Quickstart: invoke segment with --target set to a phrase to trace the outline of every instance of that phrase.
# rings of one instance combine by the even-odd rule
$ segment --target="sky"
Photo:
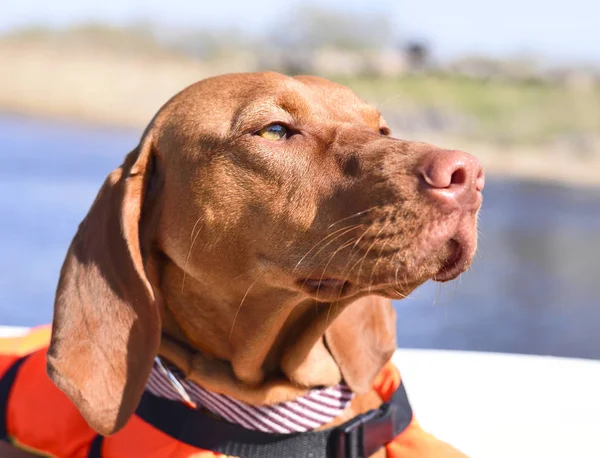
[[[451,58],[466,54],[475,54],[493,56],[522,55],[537,55],[553,61],[600,64],[600,2],[593,0],[505,0],[492,2],[484,0],[321,0],[318,5],[341,9],[349,9],[360,12],[374,10],[383,12],[391,18],[397,29],[400,39],[426,39],[440,58]],[[292,12],[294,6],[308,2],[304,0],[167,0],[160,1],[142,0],[0,0],[0,32],[31,23],[57,26],[85,21],[103,21],[122,24],[143,20],[170,27],[213,26],[239,27],[259,33],[269,24]]]

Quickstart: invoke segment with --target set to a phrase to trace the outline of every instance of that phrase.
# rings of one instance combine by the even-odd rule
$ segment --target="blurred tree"
[[[286,15],[282,20],[275,24],[270,34],[271,41],[279,48],[307,51],[328,47],[344,50],[354,50],[377,49],[394,46],[394,29],[388,17],[382,13],[376,12],[367,13],[347,12],[311,5],[299,7],[296,11]]]
[[[207,28],[188,31],[180,31],[170,34],[172,36],[166,40],[170,46],[181,51],[185,54],[193,57],[207,60],[224,58],[243,51],[256,48],[256,39],[249,36],[241,30],[228,28],[220,29]]]
[[[406,46],[406,54],[409,66],[410,66],[411,70],[422,70],[426,68],[429,64],[430,55],[430,51],[429,47],[426,43],[418,41],[410,41]]]

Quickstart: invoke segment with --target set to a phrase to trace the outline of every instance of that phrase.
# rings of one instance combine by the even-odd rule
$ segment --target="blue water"
[[[479,254],[471,271],[449,285],[426,284],[409,299],[396,303],[398,314],[398,344],[406,347],[465,349],[573,356],[600,359],[600,189],[574,189],[554,185],[506,180],[489,180],[484,193]],[[34,325],[51,321],[53,297],[60,267],[70,240],[105,177],[137,143],[139,132],[74,125],[0,115],[0,325]]]

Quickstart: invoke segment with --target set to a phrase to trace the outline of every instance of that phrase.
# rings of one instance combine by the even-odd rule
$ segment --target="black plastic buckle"
[[[394,413],[397,407],[389,402],[384,404],[378,409],[371,410],[354,418],[350,421],[339,427],[339,432],[335,457],[338,458],[366,458],[370,456],[386,444],[392,441],[395,436]]]

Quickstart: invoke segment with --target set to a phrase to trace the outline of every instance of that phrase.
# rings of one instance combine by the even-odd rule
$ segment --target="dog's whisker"
[[[377,233],[372,244],[370,245],[365,254],[361,260],[361,262],[357,275],[357,281],[358,283],[364,262],[372,248],[374,247],[377,242],[378,237],[389,224],[389,222],[386,222],[380,229]]]
[[[181,288],[181,294],[183,295],[184,291],[184,287],[187,274],[188,265],[193,249],[195,243],[201,231],[199,230],[197,231],[195,237],[193,234],[198,224],[201,220],[200,216],[195,223],[190,234],[190,238],[191,242],[188,252],[184,266],[183,273],[182,283]]]
[[[395,270],[394,277],[394,285],[395,289],[400,287],[398,275],[400,269],[403,265],[400,258],[401,258],[402,254],[400,250],[398,250],[395,256],[399,257],[398,258],[395,262],[397,263],[397,266]]]
[[[190,233],[190,242],[193,241],[194,237],[194,233],[196,229],[197,225],[198,225],[202,218],[202,216],[200,216],[196,221],[194,224]]]
[[[306,277],[303,282],[301,287],[303,288],[306,284],[306,283],[310,278],[310,277],[317,269],[321,264],[322,263],[318,263],[311,271]],[[338,238],[346,234],[344,233],[345,234],[340,234],[339,236],[332,240],[317,253],[313,256],[316,257],[319,253],[321,251]],[[346,243],[342,246],[345,247]]]
[[[345,267],[342,273],[343,275],[346,271],[347,272],[345,278],[344,283],[348,281],[355,267],[359,264],[360,260],[359,260],[354,264],[352,266],[349,270],[347,269],[349,264],[354,258],[358,252],[358,251],[352,255],[347,262]],[[362,245],[358,245],[359,249],[364,249],[367,245],[368,244],[364,244]],[[356,248],[356,246],[352,248]]]
[[[377,259],[374,265],[370,276],[368,289],[369,293],[371,292],[371,288],[374,274],[380,261],[381,261],[381,257],[382,253],[385,248],[385,246],[389,243],[390,239],[389,239],[384,242],[384,243],[380,249],[378,255]]]
[[[232,278],[232,282],[234,280],[237,280],[249,274],[258,270],[259,270],[258,266],[257,268],[253,268],[247,271],[242,273],[237,276]]]
[[[401,299],[407,299],[408,297],[408,296],[404,294],[394,287],[392,285],[391,289],[397,294],[403,298]]]
[[[317,256],[325,249],[330,245],[336,240],[351,232],[360,226],[354,226],[356,227],[351,227],[347,230],[337,235],[336,237],[332,239],[326,244],[320,248],[317,252],[313,254],[312,258],[314,259]]]
[[[345,272],[346,274],[344,278],[344,283],[348,282],[349,279],[352,272],[352,271],[356,265],[357,264],[353,265],[348,271],[348,266],[356,254],[357,253],[353,253],[349,258],[342,272],[342,276]],[[356,242],[355,244],[352,250],[354,250],[355,247],[356,249]],[[363,248],[363,246],[359,246],[359,248]]]
[[[231,343],[231,341],[233,334],[234,328],[238,315],[245,300],[252,287],[257,283],[258,279],[251,283],[250,285],[246,291],[239,305],[236,310],[236,312],[233,319],[231,328],[229,336],[229,343]]]
[[[340,250],[349,246],[353,244],[354,240],[353,239],[351,240],[342,246],[341,245]],[[346,275],[342,284],[344,284],[348,281],[349,277],[349,275]],[[346,265],[344,266],[344,270],[342,270],[342,276],[345,272],[349,262],[347,261]],[[342,291],[341,289],[340,289],[337,300],[339,301],[341,297]]]
[[[353,238],[348,241],[344,243],[338,248],[337,248],[329,259],[322,273],[320,280],[322,281],[324,277],[324,273],[325,273],[331,261],[336,254],[343,249],[350,245],[354,242],[354,238]],[[302,288],[304,287],[306,283],[321,264],[319,264],[313,268],[302,284]],[[318,296],[319,288],[317,291],[317,299],[318,301]]]
[[[402,97],[402,94],[395,94],[384,101],[378,104],[376,104],[377,109],[381,109],[382,108],[389,103],[394,100],[398,98]]]
[[[326,319],[325,327],[327,328],[331,310],[334,307],[338,308],[339,302],[337,301],[332,303],[331,303],[329,307],[327,312]]]
[[[322,272],[317,290],[317,294],[316,296],[318,301],[318,299],[320,289],[320,285],[323,280],[330,263],[339,252],[354,242],[354,239],[351,239],[336,249],[327,262]],[[340,288],[340,293],[341,295],[341,290],[342,288]],[[315,269],[310,273],[314,272]],[[305,280],[304,284],[307,281]],[[342,286],[343,287],[343,283]]]
[[[434,308],[436,304],[440,297],[441,291],[441,285],[440,283],[436,283],[435,286],[435,293],[432,305]]]
[[[349,219],[360,216],[378,208],[378,206],[374,206],[366,210],[361,211],[349,216],[343,218],[331,224],[327,229],[329,229],[338,224]]]
[[[367,227],[367,228],[356,241],[353,246],[350,253],[349,252],[348,260],[346,263],[342,272],[342,276],[345,273],[349,265],[358,251],[355,253],[354,251],[357,247],[362,239],[369,231],[372,227],[372,224]],[[348,281],[350,274],[352,269],[351,269],[345,278],[344,283]],[[359,249],[361,248],[360,246]]]
[[[341,236],[361,226],[360,224],[358,225],[346,226],[335,231],[329,234],[322,239],[318,242],[309,250],[305,254],[298,262],[294,268],[292,274],[296,271],[299,266],[313,250],[317,248],[320,244],[324,242],[331,237],[337,234],[339,235],[332,240],[331,240],[314,255],[313,254],[313,259],[317,255],[326,247],[331,243]],[[347,231],[342,234],[339,234],[342,231]]]
[[[350,273],[363,261],[368,254],[368,252],[372,246],[373,245],[371,245],[363,257],[360,259],[354,264],[352,266],[349,272]],[[360,272],[360,269],[359,272],[356,277],[357,282],[358,281]],[[364,246],[360,247],[363,248],[364,248]]]

